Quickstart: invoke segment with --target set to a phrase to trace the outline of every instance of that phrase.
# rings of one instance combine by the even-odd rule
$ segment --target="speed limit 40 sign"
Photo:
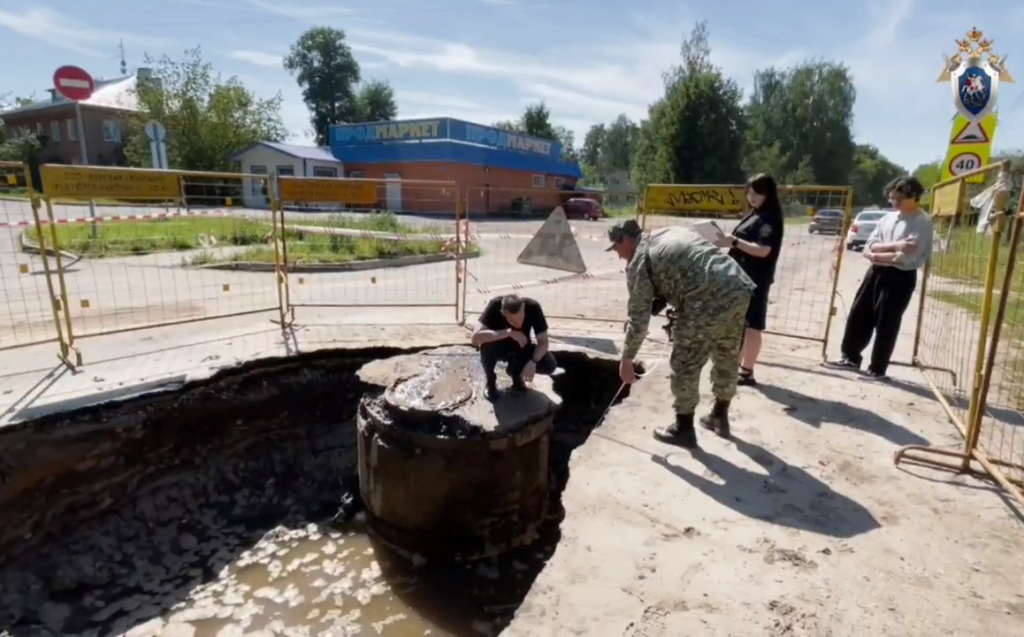
[[[950,161],[948,167],[950,173],[955,176],[958,176],[981,168],[983,164],[982,159],[977,153],[969,152],[953,155]]]

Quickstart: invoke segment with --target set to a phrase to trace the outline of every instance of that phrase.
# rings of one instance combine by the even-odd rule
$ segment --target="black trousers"
[[[899,270],[893,267],[873,265],[868,271],[855,297],[848,317],[841,349],[844,356],[850,361],[858,365],[862,363],[862,353],[875,334],[869,370],[879,374],[886,374],[899,333],[903,315],[909,304],[916,286],[916,271]]]
[[[518,378],[526,364],[533,359],[536,348],[535,343],[528,343],[525,347],[521,347],[510,338],[481,345],[479,349],[481,362],[487,381],[493,383],[496,379],[495,369],[498,362],[503,361],[507,362],[507,374],[514,379]],[[536,374],[551,375],[557,367],[557,362],[551,353],[547,352],[536,364]]]

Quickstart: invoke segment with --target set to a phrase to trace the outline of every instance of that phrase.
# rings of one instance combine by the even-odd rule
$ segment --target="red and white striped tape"
[[[499,291],[510,290],[517,290],[529,287],[534,287],[587,280],[607,276],[625,273],[624,267],[619,269],[594,272],[588,272],[580,274],[570,274],[544,279],[498,285],[485,288],[476,288],[475,293],[488,294]]]
[[[103,216],[93,218],[83,217],[60,219],[55,220],[55,225],[68,225],[94,223],[111,223],[129,221],[148,221],[182,217],[205,216],[226,216],[230,214],[227,210],[211,210],[207,211],[195,211],[172,213],[158,213],[139,215],[125,215]],[[34,225],[34,221],[0,222],[0,227],[26,227]],[[49,220],[41,219],[41,225],[49,225]]]

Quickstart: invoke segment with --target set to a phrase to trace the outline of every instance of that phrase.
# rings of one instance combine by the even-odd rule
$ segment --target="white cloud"
[[[245,0],[245,3],[254,8],[270,14],[302,21],[320,21],[329,20],[333,18],[346,17],[352,14],[352,9],[331,5],[314,5],[286,2],[273,2],[262,0]]]
[[[398,97],[401,117],[449,115],[483,123],[516,117],[526,103],[544,100],[557,123],[572,129],[580,140],[592,123],[609,121],[621,112],[634,119],[645,117],[648,105],[663,93],[662,73],[677,59],[683,32],[693,19],[684,10],[670,16],[630,18],[628,14],[620,21],[622,27],[596,40],[554,38],[543,47],[504,49],[470,45],[471,40],[434,38],[366,25],[347,26],[348,41],[364,69],[385,65]],[[943,89],[934,83],[944,52],[951,52],[953,38],[961,36],[970,16],[926,13],[923,0],[868,0],[856,22],[833,25],[835,36],[812,44],[798,37],[787,51],[760,39],[711,25],[712,61],[749,93],[755,70],[771,66],[788,66],[813,56],[845,62],[851,69],[858,94],[855,125],[858,141],[875,144],[893,159],[911,167],[944,151],[952,108]],[[234,54],[235,58],[277,68],[279,57],[247,51]],[[1004,121],[1017,92],[1008,85],[1004,90]],[[428,84],[445,85],[444,95],[416,93]],[[1002,146],[1012,142],[1010,126],[1006,120],[1001,127]],[[1024,8],[1006,20],[1024,23]]]
[[[438,94],[413,91],[403,91],[396,96],[401,103],[415,105],[420,107],[425,106],[429,106],[441,109],[482,110],[485,108],[477,102],[449,95]]]
[[[250,63],[259,66],[270,68],[281,69],[283,57],[279,55],[270,54],[262,52],[245,50],[236,50],[229,53],[230,58]]]
[[[173,43],[170,39],[139,34],[134,32],[121,34],[109,30],[97,29],[81,23],[69,21],[61,14],[46,6],[37,6],[24,13],[16,13],[0,10],[0,27],[4,27],[24,36],[42,41],[49,45],[93,57],[112,58],[116,53],[115,47],[118,40],[159,46]]]
[[[51,45],[85,55],[97,57],[109,57],[110,53],[106,53],[95,46],[103,40],[99,31],[95,31],[80,25],[72,25],[56,12],[46,7],[31,8],[27,13],[12,13],[0,10],[0,25],[24,36],[43,41]]]

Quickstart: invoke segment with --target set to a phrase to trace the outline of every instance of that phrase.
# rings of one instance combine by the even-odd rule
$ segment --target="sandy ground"
[[[909,369],[905,384],[877,385],[818,368],[807,358],[786,354],[776,341],[759,372],[761,387],[743,390],[735,403],[733,441],[702,435],[700,451],[692,454],[653,441],[650,430],[671,420],[665,364],[639,383],[632,397],[611,411],[604,425],[572,460],[562,541],[509,630],[510,635],[837,635],[1018,635],[1024,614],[1022,528],[1000,497],[984,483],[911,467],[894,468],[891,453],[901,445],[930,443],[952,447],[960,441]]]
[[[761,387],[743,389],[735,404],[732,442],[702,435],[702,451],[691,454],[657,443],[650,436],[652,428],[672,419],[665,361],[657,366],[573,457],[562,541],[506,634],[531,636],[786,635],[1020,635],[1024,612],[1024,528],[1009,506],[985,483],[918,468],[892,466],[892,453],[903,444],[956,447],[961,441],[914,369],[893,367],[894,383],[880,385],[820,368],[820,343],[771,337],[758,372]],[[4,355],[8,375],[0,378],[7,420],[87,400],[99,392],[125,393],[141,383],[198,375],[241,360],[291,351],[261,317],[82,341],[90,366],[75,376],[55,370],[51,345]],[[805,336],[823,335],[828,311],[830,240],[792,232],[777,286],[770,328]],[[307,349],[373,341],[405,342],[411,334],[445,339],[458,332],[442,327],[411,327],[402,324],[451,321],[449,310],[305,311],[297,340]],[[526,292],[573,317],[621,318],[625,292],[620,276],[534,288]],[[567,343],[582,334],[605,339],[607,351],[618,352],[620,324],[554,320],[553,335]],[[830,350],[835,353],[847,307],[866,266],[849,252],[839,280],[840,302]],[[521,245],[510,239],[491,252],[495,263],[480,286],[503,284],[524,272],[506,272]],[[908,312],[896,359],[909,362],[915,316]],[[654,338],[643,353],[649,364],[666,356]],[[469,294],[471,310],[487,294]]]

